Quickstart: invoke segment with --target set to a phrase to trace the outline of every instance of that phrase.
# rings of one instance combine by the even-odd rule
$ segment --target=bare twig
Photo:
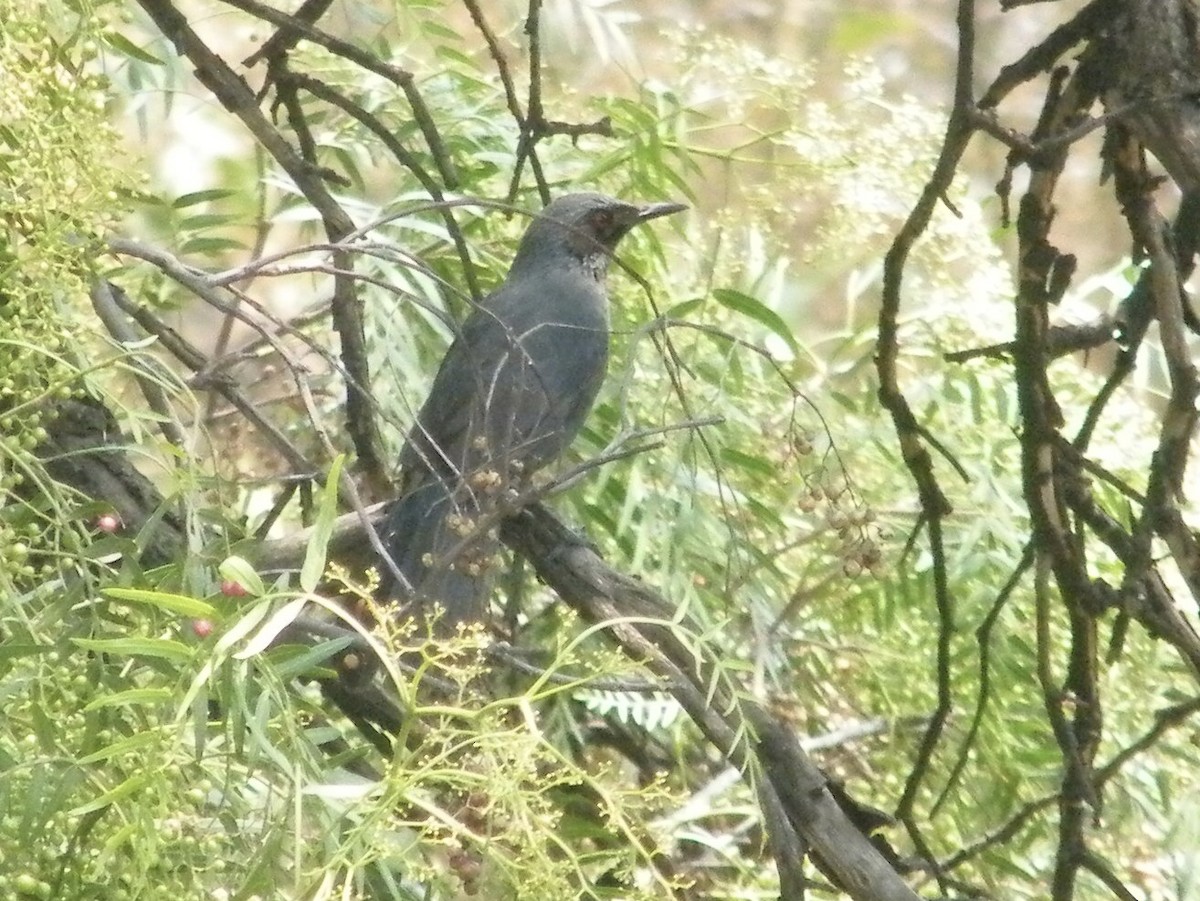
[[[167,441],[183,452],[186,446],[184,437],[177,422],[169,400],[160,382],[166,373],[154,373],[148,359],[131,356],[131,361],[139,387],[148,405],[158,416],[160,429]],[[133,346],[141,340],[124,319],[111,284],[103,280],[96,280],[91,287],[90,295],[96,314],[114,339],[124,345]]]
[[[415,154],[408,151],[396,136],[394,130],[388,127],[376,116],[317,79],[298,73],[289,73],[288,77],[297,85],[315,96],[341,109],[362,124],[384,144],[400,164],[410,171],[434,201],[434,205],[441,213],[445,224],[457,251],[467,285],[473,299],[478,301],[482,295],[466,240],[452,213],[452,207],[445,203],[445,194],[440,183],[430,175]]]
[[[212,379],[203,386],[224,397],[245,416],[247,420],[260,430],[291,467],[295,475],[307,479],[318,477],[317,469],[280,429],[262,415],[255,404],[251,403],[237,387],[226,379]],[[201,372],[208,364],[208,360],[201,352],[163,323],[148,310],[132,301],[118,289],[113,292],[115,303],[128,315],[135,319],[147,332],[158,338],[161,345],[177,359],[194,372]]]
[[[916,758],[895,812],[919,848],[928,857],[914,817],[914,806],[951,709],[950,646],[955,627],[955,613],[949,589],[942,522],[952,509],[938,482],[928,450],[922,438],[923,431],[898,382],[899,325],[904,269],[913,245],[928,226],[937,205],[949,190],[959,163],[972,134],[975,22],[973,0],[959,0],[957,14],[959,44],[955,80],[955,97],[938,161],[922,194],[893,241],[885,257],[876,362],[880,382],[879,397],[894,423],[903,460],[911,473],[920,499],[922,521],[927,525],[933,568],[934,600],[938,613],[938,644],[936,654],[938,702],[919,747]]]
[[[194,66],[197,77],[233,115],[239,118],[266,152],[275,159],[320,214],[329,239],[335,242],[355,229],[351,219],[326,188],[319,172],[284,138],[263,113],[247,83],[194,32],[184,15],[171,3],[139,0],[139,4],[163,33]],[[379,456],[380,442],[377,423],[366,387],[369,381],[363,321],[351,279],[336,280],[332,308],[334,324],[340,337],[342,362],[350,378],[347,385],[346,427],[357,452],[357,463],[379,491],[388,483],[387,470]],[[227,0],[238,8],[254,7],[254,13],[277,24],[295,26],[310,38],[312,29],[251,0]],[[352,269],[351,258],[334,259],[338,268]]]

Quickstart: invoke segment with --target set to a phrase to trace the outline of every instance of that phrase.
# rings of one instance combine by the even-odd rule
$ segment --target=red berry
[[[200,639],[206,639],[213,631],[214,627],[212,621],[207,619],[193,619],[191,625],[193,633]]]
[[[232,579],[226,579],[221,582],[220,590],[223,595],[231,597],[241,597],[245,596],[250,592],[239,582]]]
[[[95,522],[95,528],[103,532],[110,534],[116,533],[121,527],[121,521],[119,517],[112,513],[107,513],[99,516]]]

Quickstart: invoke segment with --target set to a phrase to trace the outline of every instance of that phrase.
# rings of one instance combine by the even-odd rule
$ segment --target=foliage
[[[16,592],[16,581],[52,574],[54,565],[29,558],[30,545],[73,544],[60,510],[37,509],[21,499],[44,489],[47,477],[31,451],[47,438],[46,425],[55,405],[78,388],[74,346],[84,325],[65,313],[83,302],[103,234],[119,222],[127,179],[105,151],[118,141],[105,109],[106,81],[88,70],[87,61],[95,56],[95,33],[60,5],[7,0],[0,7],[0,81],[0,207],[5,211],[0,236],[0,508],[0,592]],[[53,33],[47,30],[45,18],[57,11],[75,26]]]

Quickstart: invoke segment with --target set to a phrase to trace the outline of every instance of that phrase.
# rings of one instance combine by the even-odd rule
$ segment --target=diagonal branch
[[[500,533],[506,543],[531,562],[540,577],[588,621],[605,624],[613,638],[630,654],[645,661],[652,670],[672,680],[672,692],[713,745],[736,767],[754,781],[769,825],[774,811],[782,811],[790,825],[822,859],[845,890],[855,899],[912,899],[916,897],[876,847],[859,830],[833,796],[822,773],[802,749],[791,730],[751,702],[742,699],[702,652],[680,640],[681,627],[670,625],[674,612],[667,601],[643,583],[609,567],[596,553],[542,507],[534,506],[507,520]]]

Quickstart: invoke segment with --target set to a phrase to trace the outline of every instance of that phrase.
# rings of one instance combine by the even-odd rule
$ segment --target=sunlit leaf
[[[206,602],[188,596],[143,589],[110,587],[103,590],[104,595],[114,600],[151,606],[186,617],[203,618],[210,618],[217,615],[217,609]]]

